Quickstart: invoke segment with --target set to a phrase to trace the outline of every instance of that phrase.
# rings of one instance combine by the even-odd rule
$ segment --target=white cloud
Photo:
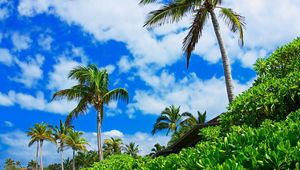
[[[15,60],[16,64],[20,67],[21,71],[21,73],[19,76],[11,78],[11,80],[24,84],[25,86],[30,88],[36,85],[37,81],[43,78],[43,73],[42,66],[44,62],[44,56],[38,54],[38,55],[35,56],[35,58],[28,58],[28,61],[21,61],[17,59]]]
[[[10,106],[14,105],[14,103],[11,98],[7,95],[3,94],[0,92],[0,105],[3,106]]]
[[[31,45],[32,41],[29,35],[21,35],[20,33],[16,32],[14,34],[13,32],[11,39],[14,46],[17,51],[25,50],[29,48]]]
[[[127,56],[122,56],[118,63],[118,65],[120,72],[126,72],[130,70],[132,66],[131,62],[129,61],[129,57]]]
[[[11,4],[11,2],[9,2],[6,0],[0,0],[0,20],[4,20],[9,17],[9,12],[10,14],[9,7]]]
[[[10,128],[14,126],[14,124],[12,122],[8,121],[4,121],[4,124],[5,126]]]
[[[53,41],[53,38],[50,36],[40,35],[39,40],[38,38],[38,43],[43,49],[48,51],[51,50],[51,46]]]
[[[114,71],[115,70],[115,66],[110,64],[106,66],[99,69],[106,69],[108,73],[108,74],[112,74]]]
[[[9,51],[9,50],[4,48],[0,48],[0,63],[2,63],[6,65],[11,65],[13,62],[13,57]]]

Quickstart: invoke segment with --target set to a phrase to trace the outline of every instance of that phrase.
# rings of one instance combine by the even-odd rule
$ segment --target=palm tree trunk
[[[61,169],[64,170],[63,159],[63,148],[61,148]]]
[[[101,136],[102,120],[102,109],[104,108],[100,107],[99,107],[98,111],[97,120],[97,137],[98,153],[99,159],[100,161],[103,160],[102,145],[101,140]]]
[[[37,141],[37,145],[36,156],[36,161],[35,170],[38,170],[38,159],[39,145],[39,141]]]
[[[40,169],[43,170],[43,166],[42,155],[42,150],[43,140],[40,140]]]
[[[213,10],[208,11],[211,15],[211,17],[213,25],[218,42],[222,58],[223,66],[224,71],[225,79],[226,86],[229,103],[231,103],[234,98],[234,95],[233,91],[234,87],[233,86],[233,82],[231,74],[231,69],[230,62],[228,57],[227,52],[225,48],[224,42],[221,36],[219,24],[216,16]]]
[[[73,148],[73,170],[75,170],[75,150]]]

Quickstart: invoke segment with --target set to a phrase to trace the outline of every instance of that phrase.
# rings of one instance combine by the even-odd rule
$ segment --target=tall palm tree
[[[167,135],[168,135],[170,131],[172,132],[176,132],[182,120],[182,116],[180,113],[180,106],[178,107],[173,106],[175,105],[171,105],[171,106],[162,111],[161,115],[157,118],[156,122],[154,125],[152,132],[152,134],[154,134],[158,131],[163,130],[167,130],[166,136]]]
[[[122,139],[120,138],[115,138],[111,137],[109,138],[104,140],[104,144],[103,147],[105,154],[105,156],[107,156],[115,154],[121,154]]]
[[[43,170],[43,165],[42,152],[43,142],[46,140],[52,141],[51,135],[52,133],[51,129],[50,129],[46,123],[42,123],[40,124],[35,124],[33,128],[29,128],[29,130],[26,135],[31,137],[31,139],[28,145],[31,146],[33,143],[38,142],[39,144],[39,146],[37,146],[37,150],[39,150],[40,162],[40,169]]]
[[[31,170],[37,170],[36,166],[37,164],[37,162],[33,160],[29,161],[27,164],[27,168]]]
[[[206,113],[207,115],[206,110],[204,113],[203,111],[203,115],[200,111],[197,111],[197,117],[196,117],[192,114],[188,112],[183,113],[182,116],[184,116],[189,117],[182,122],[182,126],[187,126],[192,127],[192,126],[205,123],[206,117]]]
[[[139,149],[138,148],[139,145],[137,145],[133,142],[128,143],[130,144],[125,145],[124,149],[124,153],[129,155],[133,157],[133,158],[137,158],[138,156]]]
[[[244,17],[238,14],[231,9],[222,7],[222,0],[171,0],[160,9],[150,12],[146,22],[144,26],[153,27],[151,26],[162,25],[166,23],[172,23],[180,21],[184,16],[189,15],[193,15],[193,21],[190,27],[187,35],[183,41],[183,49],[185,53],[187,61],[187,68],[189,65],[191,54],[202,35],[202,32],[206,23],[210,15],[219,46],[222,58],[224,71],[227,94],[230,103],[234,99],[233,86],[230,63],[224,43],[223,39],[220,32],[220,27],[215,12],[217,8],[220,13],[220,18],[224,20],[227,26],[229,26],[230,30],[235,33],[237,32],[239,35],[240,44],[243,45],[243,30],[245,26]],[[140,3],[145,5],[151,3],[162,2],[159,0],[141,0]]]
[[[88,141],[87,143],[86,139],[81,137],[83,133],[83,132],[78,131],[74,131],[73,129],[71,130],[69,130],[68,135],[66,139],[66,144],[70,147],[72,148],[73,152],[73,170],[75,170],[75,157],[76,151],[87,151],[86,146],[87,144],[88,146]]]
[[[61,159],[61,169],[64,170],[63,161],[63,152],[65,147],[65,143],[67,138],[68,133],[72,128],[69,124],[65,123],[63,123],[60,119],[60,125],[55,127],[51,126],[49,127],[52,129],[53,133],[53,139],[57,145],[58,151],[59,153],[60,151]]]
[[[95,65],[90,65],[86,67],[79,66],[73,69],[69,74],[69,78],[77,80],[78,84],[68,89],[65,89],[57,92],[53,95],[53,99],[60,98],[66,98],[69,100],[79,100],[79,102],[75,109],[70,113],[68,117],[68,121],[71,121],[73,117],[76,117],[81,114],[85,114],[88,109],[88,105],[92,105],[96,109],[97,113],[97,141],[99,160],[103,160],[101,137],[102,124],[104,113],[103,109],[104,105],[114,100],[122,100],[128,103],[128,93],[126,89],[122,88],[117,88],[109,91],[109,81],[108,74],[106,70],[101,70]]]

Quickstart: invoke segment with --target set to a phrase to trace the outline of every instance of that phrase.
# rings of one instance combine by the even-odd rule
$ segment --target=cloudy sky
[[[142,156],[147,154],[155,143],[166,144],[169,138],[162,133],[154,136],[150,135],[151,128],[156,118],[164,108],[172,104],[181,106],[181,112],[188,111],[194,113],[198,110],[208,112],[208,120],[225,111],[228,102],[225,88],[221,61],[215,36],[210,21],[206,25],[204,33],[195,50],[188,71],[185,66],[185,59],[181,52],[182,41],[191,22],[190,18],[186,17],[179,23],[151,29],[147,29],[142,27],[148,12],[158,8],[161,4],[150,5],[145,7],[138,4],[138,0],[0,0],[0,71],[1,75],[0,80],[0,166],[7,157],[22,161],[24,166],[30,160],[34,158],[34,148],[27,148],[28,139],[25,132],[36,123],[45,122],[55,125],[69,113],[77,102],[57,101],[51,101],[52,94],[58,90],[70,87],[77,82],[67,79],[68,72],[77,65],[97,64],[99,67],[107,69],[110,75],[110,88],[123,87],[128,89],[130,97],[129,104],[113,102],[105,108],[103,127],[105,137],[115,136],[122,137],[125,143],[133,141],[139,144]],[[296,21],[300,14],[300,1],[290,0],[240,0],[225,2],[224,6],[230,7],[246,17],[247,28],[245,32],[245,46],[240,49],[235,35],[231,34],[221,21],[222,32],[230,57],[236,94],[240,93],[250,87],[256,75],[252,68],[257,58],[266,57],[277,47],[290,41],[300,35],[300,22]],[[96,149],[96,138],[95,134],[96,126],[95,111],[91,108],[87,115],[79,118],[74,121],[75,128],[85,132],[85,136],[91,144],[90,149]],[[44,159],[46,164],[57,161],[58,157],[54,145],[45,143]]]

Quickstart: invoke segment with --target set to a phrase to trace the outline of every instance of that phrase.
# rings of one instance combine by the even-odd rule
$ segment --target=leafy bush
[[[149,170],[155,169],[162,170],[180,169],[182,170],[187,169],[191,170],[195,169],[299,169],[300,155],[300,109],[295,112],[291,113],[285,121],[277,122],[270,120],[265,120],[258,129],[256,128],[245,125],[239,126],[233,126],[224,136],[220,135],[220,127],[212,127],[201,130],[201,134],[205,140],[197,144],[195,148],[188,148],[184,149],[178,154],[172,154],[166,157],[159,157],[152,159],[147,157],[136,159],[126,155],[119,155],[113,156],[99,163],[94,164],[91,170],[100,170],[104,169],[117,170],[117,169],[128,170],[134,169]]]
[[[259,126],[263,120],[267,119],[276,120],[283,120],[291,112],[300,108],[300,37],[294,41],[278,49],[267,59],[259,59],[254,66],[258,76],[251,88],[235,98],[235,99],[230,105],[228,111],[220,117],[222,125],[229,127],[235,124],[246,124],[254,126]]]

